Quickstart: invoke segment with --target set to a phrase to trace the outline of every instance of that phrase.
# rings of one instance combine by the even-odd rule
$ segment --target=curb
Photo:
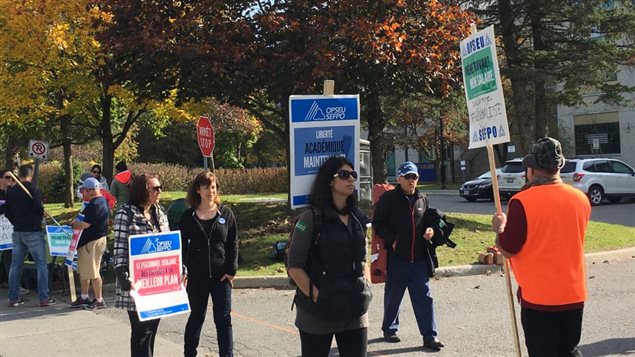
[[[267,276],[235,277],[234,282],[234,288],[264,288],[293,289],[289,284],[289,278],[285,275]],[[435,271],[435,277],[444,277],[467,276],[497,273],[502,272],[502,266],[492,265],[473,264],[471,265],[463,265],[437,268]],[[631,259],[635,259],[635,247],[616,250],[584,254],[587,264],[594,264],[598,262],[621,261]]]

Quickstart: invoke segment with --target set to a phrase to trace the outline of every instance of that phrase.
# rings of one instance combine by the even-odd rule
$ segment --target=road
[[[492,214],[495,210],[494,202],[487,200],[479,200],[475,202],[469,202],[459,196],[458,191],[454,194],[446,191],[442,193],[427,192],[431,205],[447,212],[486,214]],[[635,227],[635,221],[633,218],[635,215],[635,199],[622,199],[622,201],[616,204],[606,203],[602,205],[593,207],[591,220],[601,222],[624,225],[624,226]],[[506,212],[507,206],[507,202],[503,202],[502,210]]]
[[[435,300],[440,337],[447,346],[435,356],[514,356],[511,322],[502,273],[488,275],[444,278],[432,282],[432,289]],[[588,269],[590,298],[585,308],[582,342],[579,347],[586,356],[621,356],[635,353],[635,258],[617,262],[589,264]],[[293,324],[295,313],[290,310],[293,291],[268,289],[234,289],[233,304],[233,319],[236,356],[298,356],[300,348],[298,333]],[[374,299],[370,309],[369,356],[388,356],[392,355],[413,356],[421,353],[421,338],[418,334],[410,302],[406,299],[402,307],[400,335],[403,341],[395,345],[382,342],[380,328],[382,315],[383,285],[374,285],[373,289]],[[161,320],[159,335],[177,344],[181,344],[186,319],[184,315]],[[217,348],[213,320],[209,310],[201,341],[202,355],[216,355]],[[127,316],[115,309],[109,308],[98,313],[108,318],[127,323]],[[333,347],[331,355],[336,356],[337,349]]]

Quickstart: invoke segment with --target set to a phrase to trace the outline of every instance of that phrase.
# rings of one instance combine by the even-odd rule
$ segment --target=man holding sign
[[[27,253],[31,253],[34,259],[37,270],[37,277],[38,295],[40,300],[39,307],[46,307],[57,302],[49,296],[47,259],[46,258],[46,243],[43,236],[42,225],[44,210],[42,202],[42,193],[38,187],[31,183],[33,168],[29,165],[24,165],[19,168],[19,182],[7,191],[6,216],[14,227],[14,231],[12,236],[13,244],[12,262],[9,275],[9,307],[16,307],[21,305],[19,285],[24,261]]]
[[[78,271],[80,276],[81,294],[75,301],[71,303],[71,307],[89,307],[97,309],[106,307],[102,295],[102,280],[100,274],[100,266],[101,258],[106,248],[109,216],[110,212],[108,204],[106,200],[101,194],[100,190],[101,186],[98,180],[92,177],[86,179],[79,188],[84,201],[88,201],[88,204],[82,212],[84,216],[83,220],[74,220],[72,224],[74,230],[83,230],[77,247],[78,259]],[[89,286],[92,283],[95,299],[92,303],[89,297]]]
[[[525,342],[530,356],[580,356],[576,348],[580,340],[584,301],[587,297],[584,254],[583,249],[586,229],[590,218],[591,208],[588,198],[579,190],[562,182],[559,173],[565,162],[560,143],[552,138],[546,137],[540,139],[533,144],[531,151],[523,160],[529,182],[521,191],[512,197],[508,206],[508,214],[495,214],[492,220],[493,229],[498,235],[496,242],[504,255],[508,257],[519,286],[518,291],[521,307],[521,320],[525,335]]]

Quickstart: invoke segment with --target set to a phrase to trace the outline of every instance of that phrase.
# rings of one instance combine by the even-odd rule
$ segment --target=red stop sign
[[[199,147],[204,157],[211,157],[214,148],[215,142],[215,138],[213,126],[208,118],[204,116],[200,116],[196,126],[197,138]]]

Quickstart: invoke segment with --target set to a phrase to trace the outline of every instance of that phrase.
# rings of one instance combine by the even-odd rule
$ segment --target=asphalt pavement
[[[114,294],[110,285],[105,292],[108,308],[95,311],[69,309],[67,297],[57,296],[59,304],[46,308],[38,307],[35,292],[27,296],[32,299],[18,308],[10,308],[4,303],[0,305],[0,357],[40,356],[124,356],[129,354],[130,329],[127,314],[122,310],[113,308]],[[514,356],[510,317],[503,276],[498,267],[490,266],[483,272],[467,267],[447,268],[432,284],[440,335],[447,347],[435,355],[442,356]],[[635,353],[635,248],[599,253],[587,255],[590,298],[586,306],[581,349],[588,356],[621,356]],[[290,311],[293,289],[260,288],[268,278],[256,279],[238,279],[237,285],[245,288],[233,290],[233,319],[236,356],[299,356],[299,337],[293,322],[295,313]],[[369,356],[408,355],[422,354],[421,338],[417,330],[409,300],[405,297],[401,317],[401,343],[391,344],[382,341],[380,328],[384,285],[373,285],[374,300],[369,311]],[[155,356],[182,356],[182,338],[187,315],[162,319],[156,341]],[[212,316],[210,311],[203,330],[199,356],[214,356],[217,348]],[[333,346],[331,356],[337,356],[337,349]],[[1,289],[0,294],[7,294],[6,289]]]

